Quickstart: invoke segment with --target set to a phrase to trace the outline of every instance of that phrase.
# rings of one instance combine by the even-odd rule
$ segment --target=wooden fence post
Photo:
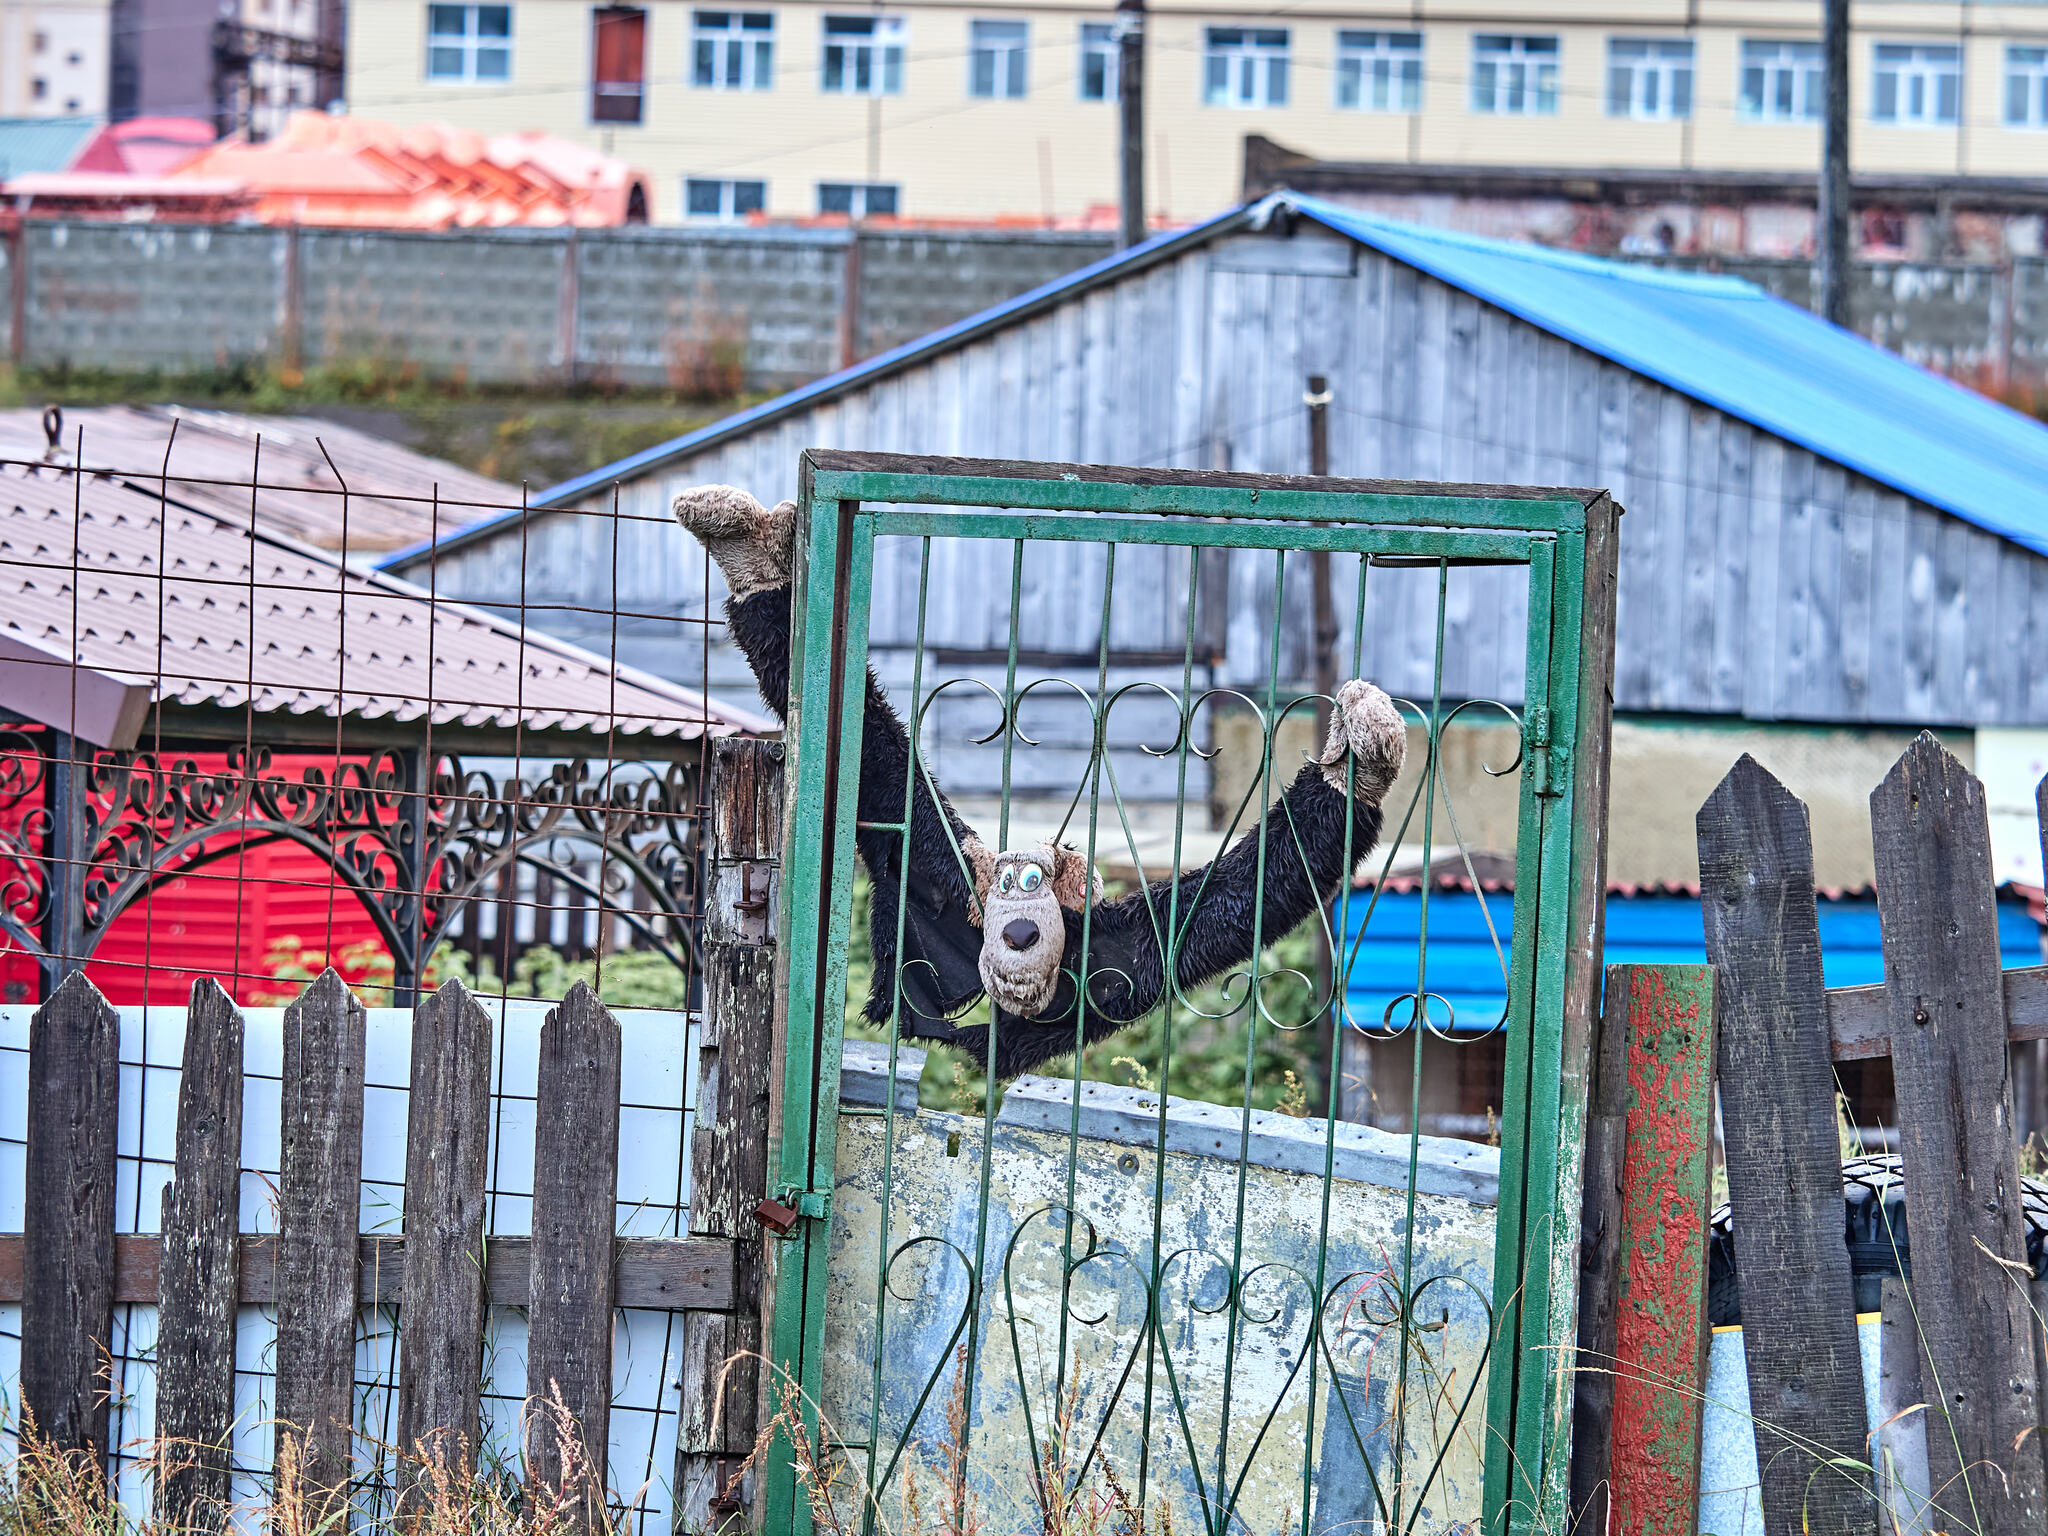
[[[523,1435],[527,1487],[560,1501],[570,1528],[587,1530],[601,1523],[607,1467],[612,1360],[613,1265],[620,1113],[621,1039],[619,1024],[586,984],[578,980],[548,1017],[541,1031],[536,1097],[545,1110],[536,1121],[530,1265],[527,1407]]]
[[[106,1458],[110,1395],[101,1360],[111,1343],[115,1279],[114,1216],[118,1078],[118,1014],[80,970],[72,970],[33,1016],[30,1024],[20,1374],[22,1401],[40,1434],[58,1450],[86,1452],[102,1468]]]
[[[397,1440],[401,1459],[402,1481],[416,1479],[428,1458],[466,1480],[479,1448],[485,1302],[484,1225],[489,1142],[492,1021],[487,1011],[454,979],[416,1006],[413,1017],[403,1229],[405,1238]]]
[[[1570,1507],[1574,1530],[1604,1533],[1608,1528],[1615,1378],[1613,1374],[1621,1274],[1622,1200],[1628,1113],[1628,994],[1622,982],[1624,966],[1607,967],[1604,1014],[1590,1073],[1585,1139],[1580,1249],[1580,1288],[1570,1476]]]
[[[1822,1461],[1865,1462],[1866,1420],[1850,1263],[1846,1246],[1830,1042],[1806,807],[1746,753],[1704,804],[1696,819],[1706,951],[1717,972],[1719,1027],[1717,1059],[1752,1417],[1754,1421],[1766,1536],[1867,1536],[1873,1525],[1873,1494],[1868,1478]]]
[[[1931,1488],[1947,1524],[1989,1536],[2038,1535],[2048,1524],[2019,1174],[2009,1098],[2007,1039],[1987,807],[1982,784],[1925,731],[1906,751],[1870,798],[1885,965],[1887,1010],[1907,1195],[1914,1303],[1922,1342]]]
[[[677,1530],[710,1531],[739,1510],[736,1476],[755,1445],[759,1405],[763,1234],[754,1209],[766,1193],[776,931],[783,811],[782,744],[730,737],[712,744],[709,792],[713,868],[705,917],[705,1005],[702,1017],[690,1208],[692,1234],[729,1240],[734,1250],[733,1310],[686,1312],[676,1474]]]
[[[1710,1210],[1715,1029],[1713,971],[1700,965],[1618,965],[1608,969],[1609,999],[1619,992],[1627,1024],[1625,1062],[1627,1104],[1620,1229],[1614,1255],[1617,1270],[1612,1423],[1611,1522],[1600,1527],[1633,1536],[1691,1536],[1698,1522],[1703,1395],[1705,1383],[1707,1248]]]
[[[162,1528],[213,1533],[225,1528],[230,1490],[239,1250],[244,1019],[217,981],[201,978],[190,991],[178,1105],[174,1175],[162,1196],[156,1419],[159,1465],[155,1509]]]
[[[276,1318],[275,1453],[281,1477],[291,1460],[310,1507],[309,1521],[340,1517],[352,1474],[366,1017],[363,1006],[331,966],[284,1011],[281,1155],[275,1273]]]

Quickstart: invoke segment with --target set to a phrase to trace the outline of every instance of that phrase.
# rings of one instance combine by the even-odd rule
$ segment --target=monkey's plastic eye
[[[1027,893],[1034,891],[1039,888],[1043,881],[1043,871],[1035,865],[1027,865],[1019,872],[1018,882],[1021,890]]]
[[[997,884],[998,890],[1003,894],[1009,894],[1013,891],[1015,883],[1015,876],[1013,871],[1006,869],[998,877]]]

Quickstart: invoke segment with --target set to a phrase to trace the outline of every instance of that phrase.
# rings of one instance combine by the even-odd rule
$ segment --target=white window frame
[[[1422,99],[1423,34],[1415,31],[1399,31],[1339,29],[1336,36],[1335,106],[1340,110],[1411,115],[1420,112]]]
[[[1956,44],[1878,40],[1873,43],[1871,120],[1891,126],[1937,128],[1957,126],[1961,115],[1962,77],[1961,48]],[[1944,82],[1952,83],[1950,110],[1945,114],[1941,109]]]
[[[899,95],[903,92],[904,62],[907,44],[907,22],[903,16],[878,14],[858,15],[827,13],[821,20],[822,34],[820,88],[825,94],[874,96]],[[839,84],[832,83],[835,52],[839,54]],[[868,77],[867,85],[857,83],[864,69]]]
[[[1003,100],[1024,99],[1028,92],[1029,22],[1013,18],[971,18],[969,24],[969,57],[968,94],[976,99]],[[983,89],[983,60],[988,64],[987,89]]]
[[[1245,109],[1279,108],[1289,104],[1291,32],[1289,28],[1209,25],[1205,31],[1203,100],[1206,105]]]
[[[766,211],[767,182],[761,178],[684,175],[682,211],[685,220],[702,223],[717,222],[724,223],[735,222],[756,211]],[[714,213],[692,211],[690,204],[692,188],[716,185],[719,189],[719,210]],[[758,189],[759,201],[757,207],[741,210],[738,206],[738,189],[743,185]]]
[[[1694,90],[1695,48],[1690,38],[1614,37],[1608,38],[1607,115],[1645,121],[1684,121],[1692,116]]]
[[[490,0],[429,0],[426,10],[425,78],[432,83],[454,85],[511,83],[513,69],[514,6],[510,3],[494,3]],[[460,11],[465,29],[460,34],[434,31],[436,12]],[[484,12],[503,12],[506,29],[502,37],[484,35],[480,29]],[[479,56],[485,53],[503,54],[504,73],[483,74],[478,71]],[[455,72],[436,70],[436,52],[458,53],[461,67]]]
[[[2003,99],[2001,105],[2001,122],[2008,128],[2037,129],[2048,128],[2048,44],[2008,44],[2005,51]]]
[[[688,71],[689,84],[695,89],[757,91],[770,89],[774,79],[775,15],[773,11],[692,9]],[[711,79],[701,78],[708,48]]]
[[[877,182],[821,181],[816,184],[819,214],[825,217],[824,196],[827,187],[846,187],[851,195],[848,216],[856,220],[878,216],[900,216],[902,201],[901,184],[891,182]],[[878,213],[868,208],[874,193],[884,190],[890,192],[892,206],[883,213]]]
[[[1478,33],[1474,35],[1470,104],[1474,114],[1508,116],[1555,116],[1558,112],[1558,82],[1562,40],[1555,34]]]
[[[1077,73],[1077,91],[1079,99],[1085,101],[1117,101],[1120,96],[1120,74],[1121,44],[1116,23],[1082,23],[1080,30],[1080,67]],[[1104,88],[1101,94],[1091,94],[1089,90],[1090,63],[1098,57],[1101,61],[1101,78]]]
[[[1821,42],[1810,39],[1743,39],[1740,44],[1738,70],[1738,117],[1751,122],[1820,122],[1824,112],[1826,65]],[[1781,104],[1781,97],[1789,98],[1789,105]],[[1757,90],[1752,94],[1752,76]]]

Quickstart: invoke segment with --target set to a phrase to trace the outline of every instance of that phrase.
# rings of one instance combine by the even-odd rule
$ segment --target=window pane
[[[489,38],[509,38],[511,34],[511,14],[509,6],[499,5],[483,5],[476,8],[477,36]]]
[[[843,49],[836,47],[827,47],[824,51],[823,78],[823,88],[827,91],[839,91],[844,89],[843,68],[844,64]]]
[[[461,5],[433,4],[428,7],[430,35],[460,37],[465,34],[467,10]]]
[[[873,18],[829,16],[825,18],[825,29],[828,34],[847,36],[872,36],[874,28]]]
[[[881,88],[885,94],[899,94],[902,89],[902,68],[903,56],[902,49],[898,46],[891,45],[884,50],[884,65]]]
[[[897,188],[893,185],[869,186],[866,191],[866,213],[870,215],[893,216],[897,211]]]
[[[493,47],[478,47],[475,58],[475,77],[480,80],[504,80],[509,78],[510,70],[509,66],[510,54],[508,49]]]
[[[993,94],[994,67],[995,63],[993,52],[981,50],[974,53],[971,59],[970,90],[973,95],[986,97]]]
[[[853,189],[849,184],[821,184],[818,190],[819,208],[820,214],[851,213]]]
[[[1288,60],[1283,56],[1267,60],[1267,106],[1285,106],[1288,100]]]
[[[1617,64],[1610,66],[1608,92],[1608,111],[1612,114],[1625,116],[1631,109],[1631,88],[1635,74],[1631,69]]]
[[[1671,86],[1671,111],[1673,116],[1686,119],[1691,115],[1692,71],[1688,68],[1673,71]]]
[[[1897,96],[1898,78],[1895,73],[1885,72],[1877,75],[1875,114],[1880,119],[1894,119],[1897,115]]]
[[[717,216],[721,211],[723,185],[718,180],[686,179],[686,209],[689,214],[695,216]]]
[[[430,78],[461,78],[463,73],[463,54],[459,48],[433,47],[428,50],[428,73]]]
[[[735,216],[744,216],[763,211],[765,204],[765,182],[757,180],[741,180],[733,183],[733,212]]]
[[[1212,54],[1206,59],[1205,80],[1205,99],[1212,103],[1219,103],[1227,100],[1229,60],[1228,55]]]
[[[1938,77],[1936,106],[1939,120],[1943,122],[1954,122],[1958,118],[1960,78],[1953,74],[1944,74]]]
[[[774,73],[773,64],[773,44],[768,41],[757,41],[754,46],[754,75],[752,83],[755,89],[768,89],[772,82]]]

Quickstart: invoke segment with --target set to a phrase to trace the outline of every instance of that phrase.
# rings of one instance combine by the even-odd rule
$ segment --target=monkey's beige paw
[[[1398,708],[1384,691],[1369,682],[1355,679],[1344,684],[1337,693],[1327,739],[1319,759],[1326,780],[1341,793],[1345,790],[1347,772],[1354,777],[1357,798],[1377,804],[1392,786],[1405,760],[1407,729]]]
[[[796,513],[794,502],[784,501],[770,511],[744,490],[726,485],[704,485],[684,491],[673,502],[673,512],[681,526],[701,540],[722,571],[735,601],[788,583]]]

